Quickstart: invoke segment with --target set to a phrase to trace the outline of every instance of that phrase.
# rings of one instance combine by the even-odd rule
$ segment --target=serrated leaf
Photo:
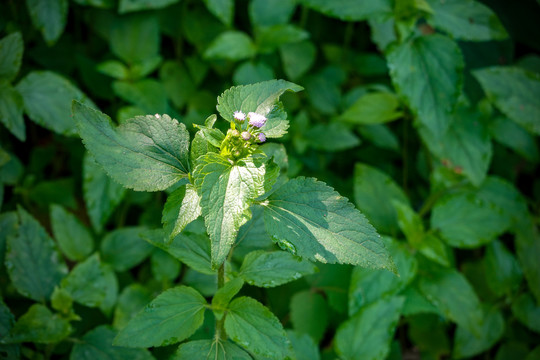
[[[326,330],[329,320],[329,309],[326,301],[322,295],[318,293],[307,290],[295,293],[291,299],[290,308],[290,316],[293,327],[299,334],[308,334],[316,343],[320,342]]]
[[[209,59],[222,59],[234,61],[250,58],[254,56],[256,52],[256,48],[251,38],[244,32],[233,30],[230,30],[223,32],[216,37],[208,47],[204,53],[204,58]]]
[[[398,230],[397,213],[392,204],[393,200],[408,204],[408,199],[403,191],[392,178],[380,170],[367,164],[357,163],[354,169],[354,199],[358,208],[379,231],[392,234]]]
[[[58,39],[64,30],[66,24],[68,11],[68,0],[52,0],[44,2],[37,0],[26,0],[26,4],[30,15],[31,20],[35,28],[41,32],[48,46],[52,46]]]
[[[271,80],[255,84],[233,87],[227,90],[218,97],[218,101],[217,110],[224,119],[228,121],[233,121],[233,116],[235,111],[241,111],[245,113],[254,112],[265,116],[273,110],[278,102],[279,97],[286,91],[298,92],[304,89],[300,86],[283,80]]]
[[[73,102],[73,115],[78,125],[80,134],[86,147],[97,161],[114,180],[129,188],[140,191],[156,191],[165,189],[186,177],[189,170],[188,150],[189,144],[189,134],[184,125],[166,115],[155,117],[154,115],[140,116],[128,120],[118,127],[113,127],[109,117],[78,102]]]
[[[192,341],[181,344],[176,352],[170,360],[190,360],[198,358],[210,359],[219,360],[252,360],[251,356],[243,350],[231,342],[216,339],[212,340],[200,340]]]
[[[244,257],[244,260],[238,274],[242,278],[251,285],[262,287],[272,287],[281,285],[300,278],[302,276],[311,274],[317,271],[317,267],[309,261],[299,258],[287,252],[280,251],[270,252],[260,250],[251,252]]]
[[[225,329],[230,338],[243,347],[253,353],[272,359],[285,359],[290,353],[290,344],[281,323],[265,306],[253,299],[248,297],[240,297],[231,302],[225,320]]]
[[[384,298],[366,307],[351,318],[340,325],[337,331],[335,339],[335,347],[338,354],[347,359],[357,359],[367,360],[384,359],[390,350],[390,344],[401,313],[404,301],[404,297],[392,297],[388,298]],[[357,340],[362,338],[362,342]]]
[[[525,293],[518,297],[512,304],[512,312],[517,319],[523,324],[533,331],[540,333],[540,305],[537,304],[531,294]]]
[[[513,255],[500,240],[496,239],[496,240],[487,245],[483,262],[486,272],[486,282],[490,289],[496,294],[500,296],[505,294],[509,294],[518,287],[521,282],[523,275],[517,259]]]
[[[203,0],[208,10],[220,20],[224,24],[229,27],[231,26],[233,20],[234,12],[234,0]]]
[[[517,67],[492,67],[483,69],[476,70],[472,73],[480,83],[490,101],[494,103],[501,111],[511,119],[522,126],[530,132],[537,135],[540,134],[540,106],[537,100],[540,96],[540,75]]]
[[[44,344],[58,343],[70,334],[72,329],[68,321],[53,313],[45,306],[40,304],[34,304],[29,308],[27,312],[18,319],[7,338],[3,339],[6,343],[27,342],[32,342]]]
[[[227,308],[227,306],[235,295],[240,291],[244,284],[243,278],[236,278],[225,283],[223,287],[219,288],[215,294],[212,299],[212,309],[216,317],[216,319],[221,320]]]
[[[344,112],[340,117],[344,121],[355,124],[375,124],[384,123],[395,120],[403,116],[403,112],[398,109],[400,104],[396,94],[385,92],[374,92],[363,95],[348,108]]]
[[[328,16],[336,17],[345,21],[355,21],[366,20],[375,17],[381,17],[392,13],[393,5],[390,0],[375,0],[369,1],[347,0],[335,0],[331,1],[321,0],[301,0],[301,3]]]
[[[89,232],[79,220],[79,219],[72,214],[67,212],[63,207],[53,204],[50,209],[51,223],[54,236],[61,250],[66,256],[69,259],[73,261],[79,261],[83,260],[92,252],[94,245],[93,239]]]
[[[206,300],[194,289],[184,286],[180,286],[167,290],[158,296],[151,302],[132,319],[125,328],[121,330],[114,340],[113,344],[118,346],[135,347],[140,347],[163,346],[174,344],[187,338],[193,334],[203,323]]]
[[[63,77],[51,71],[32,71],[27,75],[17,84],[16,89],[21,95],[23,99],[25,111],[29,118],[37,124],[62,135],[73,136],[77,135],[77,131],[76,126],[71,114],[70,107],[73,100],[79,101],[91,107],[95,107],[92,101],[72,83]]]
[[[148,12],[144,12],[115,17],[111,25],[111,29],[108,38],[111,50],[118,57],[128,64],[135,64],[158,55],[160,46],[160,32],[158,18],[153,14]]]
[[[426,0],[433,11],[427,21],[433,25],[433,26],[446,32],[456,39],[468,41],[479,41],[502,40],[509,36],[497,16],[490,8],[480,2],[473,0],[452,0],[443,2],[436,0]]]
[[[90,154],[86,153],[83,159],[83,195],[88,215],[91,223],[96,232],[101,233],[105,224],[115,209],[122,200],[126,192],[126,188],[111,179],[104,171],[102,167],[98,165]]]
[[[463,77],[462,72],[464,65],[460,49],[456,43],[447,37],[438,34],[414,38],[390,49],[387,55],[387,59],[391,77],[398,94],[405,98],[412,110],[416,113],[418,121],[424,126],[438,139],[442,136],[451,122],[450,114],[456,103],[459,95]]]
[[[23,106],[24,104],[23,99],[19,92],[10,85],[6,83],[0,83],[0,122],[14,135],[21,141],[26,141],[26,128],[23,117]]]
[[[363,215],[350,203],[327,185],[314,179],[299,177],[288,182],[277,190],[263,203],[265,223],[267,230],[278,244],[299,256],[323,262],[336,263],[344,263],[369,267],[393,270],[394,266],[378,234]]]
[[[117,271],[126,271],[143,261],[152,251],[152,246],[143,240],[140,235],[145,229],[142,227],[127,227],[114,230],[106,235],[101,242],[100,250],[103,257],[103,261],[110,264]]]
[[[251,217],[250,206],[256,198],[264,194],[265,186],[266,164],[259,159],[250,156],[239,160],[233,165],[226,158],[214,153],[208,153],[198,159],[198,164],[193,172],[194,183],[201,198],[200,204],[208,233],[212,242],[212,266],[216,268],[225,260],[236,238],[239,228]]]
[[[53,241],[46,232],[44,228],[28,213],[23,208],[19,208],[18,213],[20,225],[16,234],[8,237],[5,264],[10,278],[15,288],[21,294],[34,300],[43,302],[48,299],[52,293],[54,288],[67,273],[67,268]]]
[[[112,341],[116,335],[116,331],[105,325],[101,325],[89,331],[82,337],[80,342],[75,343],[70,354],[70,360],[90,360],[102,358],[113,360],[121,360],[125,359],[138,360],[153,360],[154,358],[148,350],[144,349],[134,349],[121,347],[112,345]]]
[[[164,8],[175,3],[179,2],[181,0],[119,0],[118,10],[120,14],[124,13],[136,11],[155,9],[159,9]]]
[[[201,215],[200,198],[194,186],[190,184],[180,187],[168,196],[168,197],[163,210],[162,221],[166,234],[169,234],[169,239],[173,238],[177,235],[190,223],[196,219]]]
[[[0,81],[11,82],[18,74],[22,61],[24,46],[22,35],[20,32],[14,32],[0,39],[0,53],[3,55],[0,59]]]

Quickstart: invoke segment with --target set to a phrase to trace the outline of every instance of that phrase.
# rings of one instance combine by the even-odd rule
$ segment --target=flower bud
[[[264,133],[259,133],[258,136],[259,143],[260,141],[261,143],[266,141],[266,135]]]
[[[246,117],[246,115],[241,111],[235,111],[234,114],[234,119],[242,123],[243,122],[245,121]]]
[[[249,124],[257,128],[260,128],[266,124],[267,118],[264,116],[260,114],[253,112],[249,112],[251,113],[248,113],[249,120]]]
[[[229,129],[228,132],[229,133],[231,137],[239,137],[240,135],[239,131],[235,129]]]
[[[247,141],[248,140],[251,138],[251,134],[249,132],[245,131],[241,133],[241,138],[242,136],[243,140]]]

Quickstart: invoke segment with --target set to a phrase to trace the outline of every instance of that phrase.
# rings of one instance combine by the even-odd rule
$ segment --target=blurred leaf
[[[150,13],[147,12],[143,13],[132,14],[115,17],[110,34],[108,38],[111,50],[114,54],[128,64],[132,64],[144,61],[146,59],[155,57],[159,53],[160,45],[159,23],[157,17]],[[124,2],[132,2],[135,0],[121,0]],[[155,4],[157,2],[151,1]]]
[[[224,24],[229,27],[231,26],[233,21],[234,15],[234,0],[204,0],[204,2],[209,11],[213,14]]]
[[[131,319],[153,299],[151,290],[138,283],[135,283],[125,287],[119,297],[114,311],[113,326],[116,329],[123,329]]]
[[[94,243],[93,239],[88,231],[77,217],[69,213],[61,206],[54,204],[50,207],[51,224],[54,236],[61,250],[66,256],[69,259],[73,261],[82,261],[91,253],[94,247]]]
[[[314,64],[317,50],[314,44],[308,40],[290,44],[283,44],[279,48],[283,66],[283,69],[288,78],[295,80],[302,77]]]
[[[540,345],[538,346],[537,346],[529,353],[525,359],[526,360],[539,360],[540,358]]]
[[[97,65],[97,70],[101,73],[120,80],[125,80],[129,78],[129,70],[121,61],[115,60],[108,60],[101,63]]]
[[[300,334],[309,334],[316,344],[320,342],[326,330],[328,323],[329,310],[326,301],[322,295],[312,291],[307,290],[295,293],[291,299],[290,308],[290,315],[293,328]]]
[[[0,82],[10,82],[14,80],[18,73],[21,66],[24,48],[23,38],[21,32],[14,32],[0,39],[0,53],[3,55],[0,59]]]
[[[101,112],[89,108],[78,102],[73,103],[73,115],[79,127],[80,134],[86,147],[99,163],[114,180],[129,188],[141,191],[152,191],[163,190],[184,178],[189,170],[188,157],[189,135],[184,125],[166,115],[156,117],[152,115],[136,117],[128,120],[119,126],[114,128],[109,117]],[[171,138],[172,134],[178,135]]]
[[[234,61],[250,58],[254,56],[256,52],[256,48],[251,39],[246,33],[234,30],[229,30],[222,33],[215,38],[203,54],[206,59],[222,59]]]
[[[296,332],[291,330],[287,330],[287,335],[292,345],[297,360],[320,360],[320,356],[317,344],[313,340],[308,334],[300,334]]]
[[[523,276],[521,269],[517,260],[514,256],[505,246],[500,240],[497,239],[487,245],[484,260],[484,265],[486,273],[486,281],[491,291],[500,296],[503,295],[510,294],[519,287]]]
[[[491,134],[496,141],[508,147],[516,152],[516,153],[530,161],[536,163],[540,161],[540,156],[537,143],[536,144],[534,136],[529,133],[519,125],[505,117],[498,117],[491,125]]]
[[[0,340],[7,336],[14,324],[15,323],[15,319],[13,315],[10,310],[2,300],[0,297]]]
[[[389,122],[404,116],[402,112],[398,110],[400,104],[395,94],[390,93],[380,92],[375,92],[363,95],[342,114],[340,118],[347,122],[355,124],[375,124]]]
[[[165,61],[160,69],[159,74],[162,83],[166,93],[169,98],[176,107],[181,108],[185,105],[196,90],[196,86],[191,77],[183,65],[177,62],[169,61]]]
[[[488,7],[480,2],[473,0],[452,0],[443,2],[435,0],[426,0],[433,12],[427,20],[435,27],[449,33],[453,38],[468,41],[478,41],[501,40],[507,38],[508,34],[495,13]]]
[[[269,53],[274,51],[279,47],[286,44],[297,43],[309,38],[309,33],[306,31],[300,28],[290,24],[279,24],[265,27],[260,26],[256,27],[256,43],[259,53]]]
[[[391,297],[382,299],[365,307],[355,315],[340,325],[335,336],[335,347],[338,354],[346,359],[358,359],[367,360],[384,359],[390,350],[390,344],[396,328],[404,301],[404,297]],[[363,339],[359,342],[357,339]]]
[[[537,100],[540,96],[540,75],[515,67],[492,67],[473,71],[473,74],[480,83],[490,101],[494,103],[501,111],[511,119],[532,133],[538,135],[540,134],[540,106]]]
[[[180,286],[170,289],[162,293],[153,300],[130,321],[125,328],[121,330],[114,340],[113,345],[117,346],[138,347],[164,346],[174,344],[187,338],[193,334],[203,323],[206,300],[194,289],[184,286]]]
[[[163,8],[175,3],[179,2],[181,0],[119,0],[118,10],[120,14],[135,11],[147,10],[158,9]]]
[[[78,132],[70,110],[72,101],[77,100],[92,108],[96,108],[91,100],[67,79],[53,72],[47,71],[32,71],[23,79],[17,84],[16,89],[21,95],[23,99],[25,111],[31,120],[40,125],[59,134],[70,136],[75,136]]]
[[[334,0],[329,2],[325,0],[300,0],[301,3],[328,16],[336,17],[345,21],[355,21],[366,20],[370,18],[375,18],[391,14],[392,12],[392,3],[388,0],[374,0],[368,1],[346,0]]]
[[[407,316],[419,314],[435,314],[439,316],[443,315],[438,308],[433,305],[420,291],[418,288],[417,282],[413,282],[410,286],[406,287],[406,289],[400,294],[405,297],[404,305],[402,311],[402,316]]]
[[[518,223],[515,240],[516,250],[517,256],[530,289],[536,299],[537,303],[540,303],[540,266],[538,266],[538,259],[540,256],[540,235],[537,227],[532,219],[528,215]]]
[[[328,124],[317,124],[309,128],[304,134],[305,139],[308,141],[311,147],[327,151],[341,151],[353,148],[360,144],[360,140],[349,127],[341,123],[336,122],[332,122]]]
[[[23,295],[37,301],[43,302],[48,299],[52,293],[54,288],[67,273],[67,268],[53,241],[36,219],[21,207],[18,207],[19,224],[20,223],[17,233],[9,237],[7,241],[7,249],[5,257],[5,264],[10,278],[17,291]]]
[[[250,61],[247,61],[237,67],[233,75],[233,80],[236,85],[246,85],[253,84],[258,82],[267,81],[274,79],[275,75],[273,69],[262,62],[255,63]]]
[[[399,141],[395,134],[386,126],[382,124],[377,124],[375,125],[365,125],[358,128],[358,130],[362,137],[373,143],[376,146],[381,148],[386,149],[397,151],[399,150]]]
[[[291,346],[282,325],[276,317],[265,306],[253,299],[248,297],[241,297],[231,301],[225,322],[225,329],[230,338],[246,349],[258,355],[273,359],[284,359],[291,353]]]
[[[17,90],[7,83],[0,83],[0,122],[14,135],[21,141],[26,141],[26,128],[23,117],[23,109],[24,104],[22,96]]]
[[[115,270],[120,272],[128,270],[142,262],[152,251],[152,247],[140,237],[140,233],[145,229],[142,227],[127,227],[125,228],[119,228],[107,234],[103,239],[100,247],[104,262],[110,264]]]
[[[415,38],[391,48],[387,54],[388,65],[393,83],[397,91],[408,103],[417,116],[417,120],[431,132],[437,139],[442,137],[451,122],[451,113],[457,101],[463,79],[462,72],[464,65],[460,49],[456,43],[449,38],[439,34],[435,34]]]
[[[47,1],[33,0],[26,0],[26,4],[34,27],[41,32],[47,45],[52,46],[59,38],[62,34],[66,25],[68,12],[68,0],[51,0]]]
[[[147,113],[154,113],[165,114],[169,112],[169,109],[167,101],[167,95],[164,86],[158,81],[151,79],[145,79],[134,82],[116,81],[113,84],[114,92],[120,97],[138,107]]]
[[[425,358],[440,358],[450,354],[450,342],[448,338],[446,325],[440,316],[435,316],[431,314],[424,314],[411,317],[408,320],[408,335],[414,345]]]
[[[518,297],[512,304],[512,312],[517,319],[523,324],[533,331],[540,333],[540,305],[537,304],[534,299],[530,294],[526,293]]]
[[[222,341],[218,339],[212,340],[199,340],[186,342],[180,345],[171,360],[191,360],[202,356],[206,359],[233,360],[252,360],[251,356],[236,345],[227,341]]]
[[[164,230],[171,240],[177,235],[182,232],[185,227],[201,215],[200,198],[196,191],[195,186],[188,184],[180,187],[169,195],[163,209],[162,222],[164,226]]]
[[[252,0],[249,4],[249,15],[252,27],[269,26],[288,23],[293,15],[297,4],[297,0]]]

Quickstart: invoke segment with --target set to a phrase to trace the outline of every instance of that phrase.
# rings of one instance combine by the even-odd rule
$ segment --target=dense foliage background
[[[217,289],[215,274],[193,259],[194,248],[155,248],[145,231],[162,228],[162,211],[168,192],[134,192],[113,182],[85,150],[70,112],[73,98],[100,109],[119,124],[135,115],[168,114],[185,124],[191,132],[216,110],[216,97],[229,87],[280,78],[302,85],[306,90],[281,96],[290,120],[289,133],[274,147],[275,159],[287,176],[315,176],[349,198],[383,236],[400,274],[399,278],[387,271],[318,263],[304,270],[303,278],[278,286],[274,283],[245,286],[240,293],[258,299],[281,320],[298,359],[438,359],[443,358],[540,359],[540,237],[538,231],[540,195],[538,136],[540,132],[540,6],[537,1],[471,0],[117,0],[9,0],[0,2],[0,246],[0,358],[141,359],[168,359],[175,354],[178,344],[148,349],[126,349],[110,345],[118,330],[159,293],[178,284],[189,285],[210,299]],[[233,275],[250,251],[278,248],[266,233],[258,211],[241,229],[229,268]],[[214,316],[207,310],[204,324],[189,340],[213,337]],[[195,223],[183,240],[205,245],[208,240]]]

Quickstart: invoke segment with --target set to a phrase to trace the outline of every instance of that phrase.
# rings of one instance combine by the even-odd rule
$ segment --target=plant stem
[[[219,320],[216,319],[215,332],[215,338],[221,340],[226,340],[227,336],[224,327],[225,316],[224,316]],[[225,282],[225,262],[223,262],[223,264],[219,267],[217,275],[218,276],[217,281],[218,290],[224,286]]]

